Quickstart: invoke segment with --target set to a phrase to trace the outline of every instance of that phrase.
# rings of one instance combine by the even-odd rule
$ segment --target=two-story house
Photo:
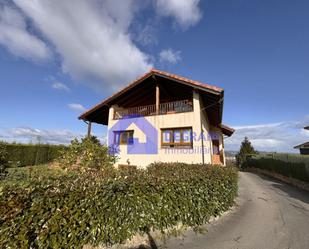
[[[134,81],[126,87],[84,113],[78,118],[87,122],[108,125],[108,146],[115,148],[119,158],[118,165],[128,165],[145,166],[157,161],[164,162],[175,162],[196,163],[225,165],[224,136],[231,136],[235,131],[222,123],[224,90],[218,87],[202,83],[154,69]]]

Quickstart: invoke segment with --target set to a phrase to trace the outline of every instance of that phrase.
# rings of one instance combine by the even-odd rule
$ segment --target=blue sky
[[[302,129],[305,124],[309,125],[309,97],[309,29],[309,2],[304,0],[287,1],[283,0],[156,0],[104,0],[84,1],[80,0],[59,2],[47,1],[3,0],[0,4],[0,86],[1,93],[0,104],[0,139],[28,142],[37,140],[38,135],[45,142],[55,143],[68,141],[75,136],[80,137],[86,132],[86,125],[76,118],[83,110],[92,106],[119,89],[141,74],[153,67],[225,88],[224,122],[237,129],[234,136],[226,140],[226,148],[236,150],[244,136],[248,136],[258,150],[279,151],[296,151],[291,148],[295,145],[309,139],[309,134]],[[94,129],[95,134],[103,138],[106,132],[104,127],[95,124]]]

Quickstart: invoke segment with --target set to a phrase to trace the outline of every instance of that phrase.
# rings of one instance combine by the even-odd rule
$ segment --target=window
[[[188,146],[192,147],[192,128],[171,128],[167,129],[162,129],[161,132],[161,145],[164,146],[174,147],[183,146]]]
[[[114,134],[114,143],[117,144],[125,145],[128,144],[133,144],[133,130],[128,130],[130,131],[115,131]]]

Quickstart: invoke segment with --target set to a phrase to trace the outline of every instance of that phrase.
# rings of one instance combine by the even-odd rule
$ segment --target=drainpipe
[[[203,166],[205,164],[205,160],[204,157],[205,159],[204,152],[204,137],[203,133],[204,135],[202,124],[202,118],[200,114],[200,119],[201,133],[201,137],[202,141],[201,139],[202,149],[202,162]]]
[[[204,136],[202,120],[202,114],[204,109],[201,102],[201,98],[199,93],[198,90],[194,89],[193,93],[193,102],[195,102],[197,101],[194,101],[194,98],[197,98],[198,100],[199,111],[200,125],[200,130],[202,153],[202,165],[205,165],[205,161],[204,148]],[[194,110],[196,107],[198,106],[194,106]]]

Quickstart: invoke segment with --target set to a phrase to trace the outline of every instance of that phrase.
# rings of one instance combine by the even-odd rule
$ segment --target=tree
[[[251,143],[247,137],[245,137],[241,144],[240,149],[236,156],[236,163],[238,167],[241,167],[242,163],[245,161],[248,156],[252,155],[257,154],[257,153]]]

